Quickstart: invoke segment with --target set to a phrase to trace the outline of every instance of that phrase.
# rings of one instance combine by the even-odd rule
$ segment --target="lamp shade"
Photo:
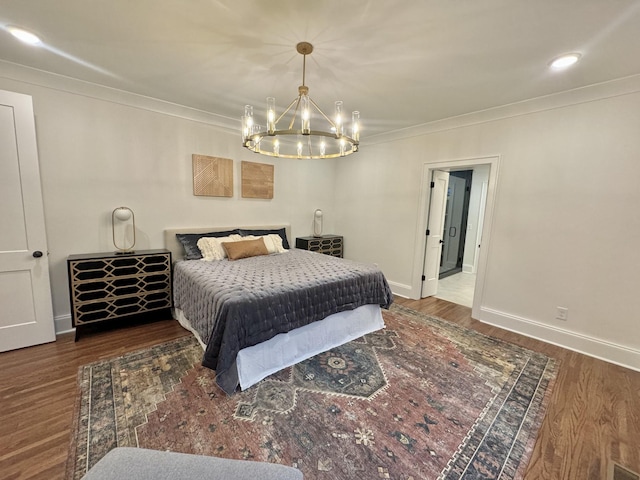
[[[132,215],[132,211],[129,208],[125,207],[119,207],[114,210],[114,214],[115,218],[121,221],[126,221],[130,219]]]

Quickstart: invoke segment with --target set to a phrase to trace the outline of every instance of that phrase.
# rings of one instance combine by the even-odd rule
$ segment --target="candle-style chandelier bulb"
[[[275,122],[276,118],[275,105],[275,97],[269,97],[265,100],[267,100],[267,131],[269,135],[273,135],[275,130]]]
[[[245,109],[244,114],[241,119],[242,121],[242,129],[241,131],[242,135],[243,143],[246,147],[247,142],[250,142],[250,138],[253,133],[253,107],[250,105],[245,105]]]
[[[311,117],[310,108],[310,100],[308,95],[305,94],[301,96],[301,129],[303,135],[310,135],[310,115]]]
[[[338,137],[342,136],[343,132],[343,126],[342,113],[343,101],[335,101],[335,114],[334,119],[335,123],[336,135]]]
[[[359,142],[359,133],[360,135],[359,128],[360,115],[359,111],[353,111],[352,114],[352,138],[357,142]]]

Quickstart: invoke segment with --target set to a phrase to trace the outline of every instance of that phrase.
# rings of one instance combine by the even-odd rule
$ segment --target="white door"
[[[51,297],[44,218],[32,101],[30,96],[0,90],[0,352],[53,341],[55,336]]]
[[[449,180],[446,204],[446,210],[443,231],[443,246],[441,267],[440,272],[445,272],[453,269],[458,266],[458,259],[460,252],[460,244],[462,236],[462,230],[467,225],[462,225],[465,200],[466,179],[453,175],[450,176]]]
[[[443,236],[446,203],[449,179],[449,173],[441,171],[434,171],[431,184],[431,189],[429,206],[428,231],[426,243],[424,265],[423,269],[424,281],[423,279],[421,298],[428,297],[437,294]]]

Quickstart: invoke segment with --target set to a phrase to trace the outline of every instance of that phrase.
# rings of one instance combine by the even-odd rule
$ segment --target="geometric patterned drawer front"
[[[165,250],[148,250],[125,255],[106,254],[73,255],[68,258],[68,267],[72,316],[74,326],[97,322],[162,309],[167,309],[172,306],[171,285],[171,254]]]
[[[166,274],[156,274],[137,277],[132,277],[116,278],[77,283],[75,290],[75,300],[78,302],[85,302],[112,297],[116,297],[128,295],[139,295],[158,290],[164,290],[166,287]]]
[[[321,237],[300,237],[296,238],[296,248],[298,248],[325,254],[338,257],[343,257],[343,237],[334,235],[324,235]]]
[[[98,259],[86,261],[78,261],[72,262],[71,277],[74,282],[86,281],[94,279],[111,278],[116,278],[126,276],[136,276],[151,273],[160,272],[169,270],[170,263],[170,255],[158,255],[154,256],[119,257],[115,258]]]
[[[76,324],[83,324],[145,312],[160,309],[171,308],[171,303],[166,291],[160,291],[142,296],[135,296],[115,297],[102,301],[81,303],[77,305],[75,310],[76,316]]]

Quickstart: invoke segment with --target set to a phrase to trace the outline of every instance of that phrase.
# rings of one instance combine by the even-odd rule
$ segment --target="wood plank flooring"
[[[554,357],[561,363],[552,397],[525,479],[605,480],[610,458],[633,471],[640,471],[640,372],[633,371],[480,323],[472,319],[469,308],[433,298],[418,301],[396,298],[397,303]],[[174,320],[164,320],[124,328],[86,334],[76,343],[72,334],[62,335],[53,343],[0,354],[0,478],[4,480],[31,479],[62,479],[69,445],[76,394],[76,374],[79,366],[173,339],[188,334]]]

